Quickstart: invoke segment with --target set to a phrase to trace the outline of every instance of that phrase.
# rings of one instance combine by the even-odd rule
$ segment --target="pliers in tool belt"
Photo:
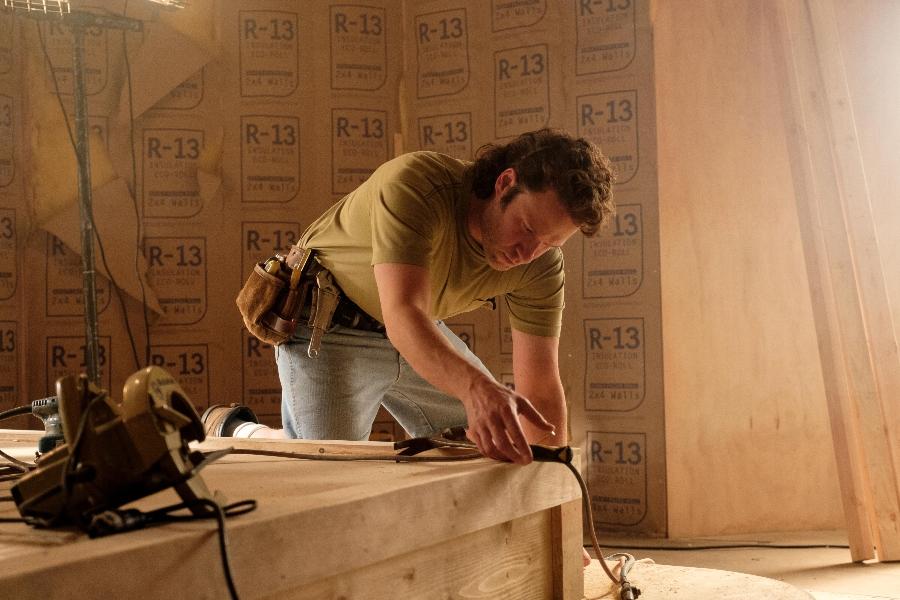
[[[315,276],[316,287],[314,291],[313,302],[308,323],[312,331],[307,352],[310,358],[317,358],[318,356],[324,334],[331,324],[333,316],[340,300],[340,291],[329,271],[322,269],[317,272]]]

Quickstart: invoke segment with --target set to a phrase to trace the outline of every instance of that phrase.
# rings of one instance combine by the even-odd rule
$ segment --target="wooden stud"
[[[582,557],[582,500],[578,499],[560,505],[550,509],[552,550],[551,551],[552,565],[553,597],[565,600],[580,600],[584,597],[583,578],[579,576],[583,568]]]
[[[880,560],[900,560],[900,499],[895,468],[897,457],[897,411],[885,407],[898,397],[900,366],[890,315],[860,151],[858,147],[832,4],[824,0],[809,0],[804,3],[781,1],[771,20],[782,50],[781,73],[786,84],[783,99],[798,211],[840,481],[853,560],[873,558],[872,547],[877,546]]]

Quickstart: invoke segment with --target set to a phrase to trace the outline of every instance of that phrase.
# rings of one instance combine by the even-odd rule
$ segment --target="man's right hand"
[[[533,459],[520,419],[520,415],[540,430],[551,432],[554,428],[527,398],[506,387],[465,360],[444,337],[427,313],[430,303],[429,272],[422,266],[386,263],[373,266],[388,337],[399,352],[419,375],[436,387],[460,399],[466,410],[470,436],[482,453],[491,458],[523,464],[531,463]]]
[[[473,382],[468,397],[463,402],[466,409],[468,425],[467,435],[485,456],[498,460],[508,461],[523,465],[528,464],[534,459],[520,421],[520,416],[528,420],[538,428],[552,435],[555,429],[533,405],[528,399],[485,375]]]

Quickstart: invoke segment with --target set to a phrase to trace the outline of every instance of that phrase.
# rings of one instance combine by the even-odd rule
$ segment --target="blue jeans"
[[[282,390],[282,422],[287,437],[309,439],[367,440],[378,410],[382,404],[411,437],[431,436],[447,428],[467,425],[463,404],[459,400],[437,389],[419,376],[393,346],[384,334],[335,326],[324,335],[320,352],[317,359],[307,357],[310,328],[300,327],[291,341],[275,347],[275,353]],[[465,359],[485,372],[489,373],[482,363],[454,333],[439,321],[437,327]]]

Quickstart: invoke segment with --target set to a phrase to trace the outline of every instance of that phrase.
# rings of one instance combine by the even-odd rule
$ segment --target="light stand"
[[[95,262],[94,257],[94,223],[92,209],[92,190],[90,168],[89,130],[84,71],[84,35],[87,28],[114,29],[137,32],[143,31],[142,21],[120,16],[98,14],[80,11],[72,12],[69,1],[59,0],[3,0],[3,8],[22,11],[30,16],[41,19],[60,18],[70,29],[73,36],[73,92],[75,119],[75,148],[78,170],[78,192],[82,257],[84,318],[85,322],[85,364],[87,376],[90,382],[100,385],[99,348]],[[183,8],[187,3],[183,0],[149,0],[169,8]]]

